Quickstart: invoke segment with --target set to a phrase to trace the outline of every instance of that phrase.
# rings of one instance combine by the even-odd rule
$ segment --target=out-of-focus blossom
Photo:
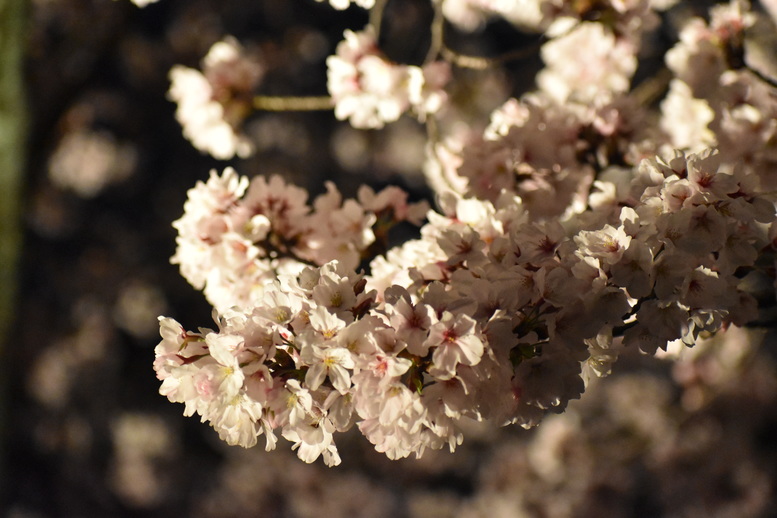
[[[622,94],[628,90],[631,77],[636,69],[637,63],[633,43],[617,36],[600,23],[583,22],[567,33],[544,44],[542,48],[542,57],[547,67],[537,75],[538,86],[561,104],[569,99],[584,103],[602,102],[609,99],[615,94]]]
[[[338,10],[343,10],[348,8],[352,4],[354,4],[365,9],[370,9],[375,5],[375,0],[328,0],[330,5],[334,8]],[[323,2],[326,0],[315,0],[319,2]]]
[[[134,170],[137,158],[135,149],[129,145],[118,143],[108,132],[77,130],[65,135],[49,161],[49,177],[53,183],[59,187],[71,190],[85,198],[93,198],[109,185],[127,178]]]
[[[138,7],[142,8],[150,4],[158,2],[160,0],[131,0],[133,4],[137,5]]]
[[[679,79],[674,79],[670,84],[670,89],[661,106],[662,110],[661,128],[669,135],[673,146],[677,148],[695,151],[715,144],[715,135],[709,128],[709,124],[713,121],[715,114],[706,100],[694,98],[689,86]]]
[[[177,450],[170,428],[159,417],[139,413],[121,414],[111,424],[114,449],[114,456],[111,468],[111,482],[117,494],[128,503],[136,507],[144,508],[156,505],[163,499],[167,487],[166,480],[160,476],[155,466],[161,460],[169,459]]]
[[[447,20],[461,29],[468,31],[474,31],[482,28],[490,18],[501,17],[521,27],[536,30],[540,27],[542,20],[542,0],[443,0],[442,5],[442,12]]]

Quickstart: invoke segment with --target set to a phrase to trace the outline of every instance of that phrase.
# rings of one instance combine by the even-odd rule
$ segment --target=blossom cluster
[[[605,373],[618,354],[612,335],[622,334],[624,346],[635,345],[649,353],[677,338],[692,344],[701,331],[717,331],[722,325],[746,323],[755,305],[751,296],[738,289],[737,269],[753,264],[759,249],[768,242],[766,227],[757,223],[774,220],[773,205],[752,193],[738,176],[718,171],[716,155],[676,155],[670,160],[645,161],[634,174],[630,187],[644,193],[617,214],[611,209],[600,228],[568,232],[558,221],[534,222],[519,198],[505,194],[495,203],[450,195],[443,200],[444,214],[431,213],[420,238],[394,251],[401,260],[376,260],[374,276],[363,276],[336,260],[257,284],[257,293],[235,295],[233,308],[217,311],[218,331],[188,332],[172,319],[161,319],[163,340],[157,349],[156,369],[163,382],[162,393],[212,424],[229,443],[250,446],[265,432],[269,449],[275,446],[273,429],[281,427],[283,436],[296,444],[300,458],[309,462],[322,455],[328,464],[339,463],[332,433],[348,429],[358,419],[359,430],[392,459],[447,445],[452,449],[463,440],[457,422],[464,417],[533,426],[549,411],[558,411],[583,392],[585,375]],[[234,194],[224,194],[224,186],[239,192],[246,183],[229,170],[210,179],[211,196],[234,204]],[[190,193],[190,205],[207,198],[204,185]],[[288,224],[283,210],[276,212],[280,229]],[[285,186],[277,182],[275,188],[281,198]],[[261,215],[268,229],[274,226],[266,215]],[[205,223],[218,234],[219,224]]]
[[[335,55],[327,57],[328,90],[331,97],[326,104],[334,106],[336,117],[341,120],[347,119],[354,128],[380,128],[399,119],[405,112],[411,112],[420,121],[443,110],[449,101],[444,88],[451,78],[450,65],[444,61],[429,62],[420,67],[391,62],[378,48],[374,28],[368,25],[362,32],[346,31]],[[256,90],[264,73],[264,66],[258,58],[249,54],[232,38],[226,38],[212,45],[202,64],[203,71],[178,65],[171,68],[169,98],[177,104],[176,117],[183,128],[184,136],[198,149],[218,159],[227,160],[236,156],[245,158],[254,153],[254,145],[243,129],[253,109]]]
[[[339,43],[335,55],[327,58],[328,89],[335,106],[335,116],[341,120],[347,119],[355,128],[381,128],[386,123],[396,121],[405,112],[411,109],[422,122],[429,115],[439,112],[448,100],[443,88],[450,79],[450,66],[445,61],[433,61],[421,67],[396,64],[385,57],[378,47],[373,27],[369,26],[361,32],[345,31],[345,40]]]
[[[221,176],[212,171],[208,182],[200,182],[189,191],[184,214],[174,225],[178,232],[176,252],[171,262],[180,265],[181,274],[195,287],[203,290],[209,302],[220,312],[234,306],[247,307],[262,291],[264,285],[280,273],[297,273],[308,264],[321,264],[336,260],[346,268],[353,269],[358,267],[371,246],[383,246],[389,229],[403,220],[418,224],[422,221],[427,208],[426,202],[408,203],[406,192],[394,187],[389,187],[377,193],[365,185],[358,191],[358,200],[345,200],[332,183],[327,183],[327,192],[317,197],[311,206],[307,204],[308,192],[298,187],[286,184],[280,176],[253,178],[239,177],[233,169],[227,168]]]
[[[308,206],[307,192],[276,177],[247,179],[229,168],[191,189],[183,217],[173,224],[179,232],[174,260],[184,277],[212,302],[217,329],[188,331],[173,319],[160,317],[162,340],[156,350],[155,370],[162,383],[161,393],[211,424],[228,443],[252,447],[262,433],[270,450],[281,433],[307,463],[321,457],[328,466],[340,463],[334,436],[355,426],[381,452],[394,459],[461,444],[465,419],[533,427],[547,414],[562,412],[570,400],[580,397],[591,377],[606,375],[625,347],[653,354],[671,344],[693,345],[700,337],[753,321],[759,305],[748,289],[748,277],[775,248],[774,160],[777,101],[774,85],[747,64],[741,47],[744,31],[759,19],[772,23],[740,0],[713,9],[709,21],[689,18],[665,60],[671,77],[658,110],[632,84],[644,35],[658,27],[657,9],[669,8],[671,2],[628,1],[580,2],[445,2],[433,4],[446,17],[454,5],[477,5],[492,16],[529,3],[538,9],[533,29],[545,32],[536,90],[508,101],[492,112],[485,131],[442,129],[429,144],[425,173],[437,196],[438,211],[407,202],[407,194],[393,187],[377,193],[363,186],[355,200],[345,200],[332,184]],[[384,58],[371,30],[348,32],[327,64],[335,116],[361,128],[381,127],[411,109],[421,121],[439,118],[450,64],[432,59],[422,67],[395,64]],[[402,220],[421,225],[420,236],[385,251],[387,229]]]
[[[237,41],[232,38],[226,38],[213,45],[203,60],[203,71],[178,65],[174,66],[170,72],[171,85],[168,97],[177,103],[176,118],[183,127],[184,136],[198,149],[220,159],[228,159],[235,156],[246,157],[253,153],[253,143],[241,130],[241,125],[252,109],[252,92],[263,76],[263,67],[258,61],[247,54]]]

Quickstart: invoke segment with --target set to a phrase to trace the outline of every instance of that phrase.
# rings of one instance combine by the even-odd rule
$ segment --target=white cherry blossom
[[[345,39],[337,45],[336,54],[327,58],[327,86],[335,105],[335,116],[341,120],[347,119],[355,128],[381,128],[386,124],[397,120],[401,115],[412,107],[421,119],[440,110],[446,102],[447,96],[443,90],[450,77],[449,64],[442,62],[431,63],[422,68],[398,64],[388,60],[378,48],[373,27],[367,26],[363,31],[357,32],[346,30],[344,34]]]
[[[177,104],[176,118],[183,127],[184,135],[198,149],[220,159],[229,159],[236,155],[243,158],[253,154],[254,147],[249,138],[241,132],[240,127],[246,114],[251,109],[252,91],[263,75],[263,68],[255,61],[245,56],[242,47],[231,37],[214,44],[203,60],[203,72],[176,64],[170,71],[171,86],[168,95]]]
[[[469,419],[531,427],[582,395],[589,381],[612,372],[621,353],[638,348],[649,355],[751,322],[758,312],[750,278],[769,275],[777,240],[775,218],[777,99],[768,78],[752,70],[738,44],[759,15],[739,0],[711,10],[708,22],[696,17],[683,22],[677,44],[664,57],[669,68],[668,91],[648,92],[631,84],[643,39],[660,22],[653,9],[666,8],[672,1],[616,0],[599,2],[443,0],[438,13],[467,31],[493,15],[545,33],[541,52],[545,65],[536,78],[537,89],[501,103],[479,126],[467,123],[462,102],[445,90],[453,65],[467,63],[447,48],[418,66],[393,63],[378,47],[373,28],[348,32],[327,61],[329,89],[337,117],[358,128],[379,128],[408,112],[427,123],[430,137],[426,171],[437,205],[408,203],[408,195],[397,188],[360,187],[355,199],[346,199],[332,182],[314,199],[279,176],[243,178],[230,168],[191,188],[180,220],[173,263],[180,265],[182,275],[211,301],[218,330],[187,331],[173,319],[161,317],[154,364],[162,394],[210,424],[227,443],[251,447],[263,433],[270,451],[281,435],[305,462],[341,463],[334,436],[355,426],[376,449],[395,459],[462,444]],[[179,71],[201,87],[195,104],[230,104],[219,87],[250,84],[252,74],[236,62],[236,48],[225,43],[209,52],[200,75]],[[376,255],[393,225],[405,221],[422,225],[415,237]],[[233,132],[244,113],[215,112]],[[372,1],[331,0],[334,8],[372,7]],[[516,13],[525,6],[532,22]]]

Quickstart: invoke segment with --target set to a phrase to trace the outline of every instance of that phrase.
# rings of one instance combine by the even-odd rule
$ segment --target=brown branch
[[[315,111],[332,109],[334,105],[332,98],[328,96],[312,97],[287,97],[265,96],[255,96],[252,103],[254,108],[265,111]]]
[[[517,49],[495,57],[472,56],[460,54],[453,50],[447,47],[443,47],[440,52],[444,58],[453,64],[461,68],[466,68],[478,70],[483,70],[496,67],[508,62],[522,60],[532,56],[537,53],[539,49],[545,40],[542,40],[527,47]]]

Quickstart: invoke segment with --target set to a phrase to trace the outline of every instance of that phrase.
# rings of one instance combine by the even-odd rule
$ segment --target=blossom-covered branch
[[[309,206],[306,192],[277,177],[246,179],[228,167],[192,189],[180,220],[174,261],[190,284],[203,291],[214,308],[216,328],[188,331],[172,318],[160,318],[162,340],[156,350],[155,368],[165,396],[210,423],[227,443],[253,447],[261,434],[271,450],[281,434],[306,462],[340,463],[334,435],[356,426],[377,450],[394,459],[461,444],[463,419],[532,427],[582,394],[590,377],[606,375],[625,347],[651,354],[673,342],[693,345],[699,337],[753,321],[759,305],[746,286],[764,258],[773,261],[776,231],[774,198],[777,94],[772,86],[731,56],[756,19],[774,23],[741,0],[714,7],[708,20],[689,18],[665,60],[672,77],[659,107],[649,106],[632,86],[643,38],[660,23],[655,9],[669,8],[670,1],[597,2],[444,0],[434,4],[450,23],[472,30],[488,16],[499,15],[544,35],[536,90],[503,102],[483,132],[456,124],[456,107],[447,92],[452,68],[434,52],[422,67],[391,62],[379,48],[373,27],[347,32],[328,62],[328,86],[336,117],[358,128],[381,128],[408,112],[433,126],[441,137],[429,143],[425,174],[437,196],[438,210],[410,203],[402,190],[361,188],[356,199],[344,200],[333,184]],[[375,245],[400,220],[421,225],[420,236],[377,255]],[[232,86],[226,100],[213,98],[222,111],[246,90]],[[228,70],[217,77],[235,77],[236,61],[219,61]],[[233,119],[231,136],[240,139]]]

